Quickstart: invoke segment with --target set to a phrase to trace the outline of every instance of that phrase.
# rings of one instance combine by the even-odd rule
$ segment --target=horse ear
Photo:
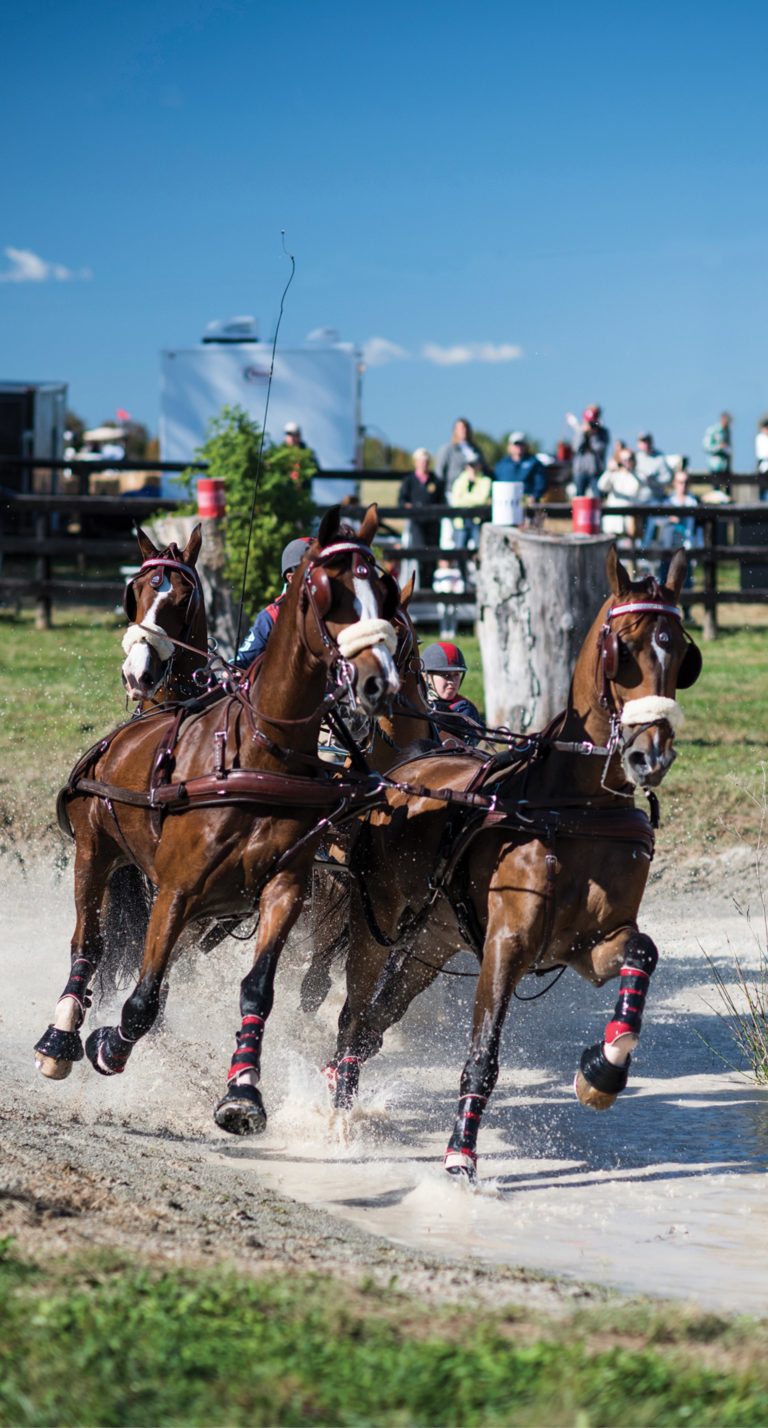
[[[321,549],[332,543],[334,537],[338,532],[340,521],[340,506],[336,505],[328,510],[322,519],[318,532],[317,539]]]
[[[359,531],[359,537],[365,545],[370,546],[372,543],[377,533],[379,525],[378,510],[377,504],[374,503],[369,506],[363,519]]]
[[[400,604],[402,609],[407,610],[409,604],[414,592],[415,586],[415,572],[413,572],[410,577],[405,586],[401,587],[400,596]]]
[[[193,529],[182,553],[182,562],[191,566],[195,566],[197,560],[200,552],[202,541],[202,527],[199,522]]]
[[[678,549],[671,560],[665,582],[666,586],[672,593],[677,604],[686,577],[688,566],[688,558],[684,549]]]
[[[628,573],[619,559],[615,545],[611,545],[606,558],[606,570],[611,591],[617,597],[623,596],[629,593],[631,589],[631,581]]]
[[[159,554],[160,548],[155,546],[148,534],[141,527],[136,527],[136,534],[139,547],[143,560],[147,560]]]

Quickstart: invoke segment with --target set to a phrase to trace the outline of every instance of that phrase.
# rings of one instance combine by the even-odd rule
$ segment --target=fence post
[[[47,587],[51,576],[51,560],[48,554],[42,553],[35,558],[35,579],[41,586],[36,600],[35,629],[42,631],[51,629],[51,594]],[[35,517],[35,537],[37,541],[45,541],[49,535],[50,527],[49,512],[38,512]]]
[[[705,640],[714,640],[717,635],[717,534],[718,518],[721,513],[717,506],[708,511],[704,526],[703,572],[704,576],[704,605],[703,636]]]

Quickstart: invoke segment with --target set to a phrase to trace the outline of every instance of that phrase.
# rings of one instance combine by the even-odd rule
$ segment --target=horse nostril
[[[364,681],[362,689],[363,697],[372,704],[376,704],[383,698],[385,691],[385,682],[380,676],[374,675],[370,675]]]

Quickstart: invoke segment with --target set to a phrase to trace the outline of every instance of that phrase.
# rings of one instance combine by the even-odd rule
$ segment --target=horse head
[[[612,547],[606,562],[611,594],[597,621],[597,680],[600,704],[611,716],[624,775],[630,783],[649,789],[660,783],[675,757],[674,743],[677,730],[683,724],[683,713],[675,697],[678,688],[687,688],[695,682],[701,671],[701,653],[684,630],[678,601],[687,570],[687,556],[681,549],[673,556],[664,586],[651,576],[633,582]]]
[[[392,622],[399,605],[399,589],[393,577],[379,567],[370,547],[378,529],[377,507],[373,504],[367,511],[358,532],[340,522],[340,507],[335,507],[325,514],[316,539],[293,579],[301,588],[301,605],[307,646],[314,657],[323,659],[334,673],[349,682],[363,711],[373,717],[387,710],[401,685],[394,658],[398,638]]]
[[[202,651],[198,657],[182,651],[176,669],[181,665],[199,667],[205,663],[206,632],[203,593],[196,565],[201,546],[201,527],[199,523],[193,530],[183,552],[173,543],[164,549],[158,548],[142,529],[136,531],[142,562],[140,569],[125,587],[123,606],[130,623],[121,643],[126,656],[121,673],[128,698],[137,702],[150,698],[163,686],[169,683],[178,641]]]

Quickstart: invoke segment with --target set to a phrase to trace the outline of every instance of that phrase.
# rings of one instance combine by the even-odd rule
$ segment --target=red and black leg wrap
[[[483,1095],[471,1093],[460,1097],[459,1111],[447,1149],[448,1152],[457,1151],[470,1156],[472,1160],[476,1160],[476,1146],[481,1120],[488,1098]]]
[[[260,1078],[260,1061],[265,1021],[255,1014],[244,1015],[241,1029],[236,1035],[236,1047],[228,1074],[228,1083],[234,1081],[242,1071],[252,1071]]]
[[[358,1092],[360,1074],[361,1058],[349,1053],[338,1058],[335,1068],[334,1097],[334,1107],[338,1109],[347,1110],[351,1109]]]
[[[81,1015],[81,1022],[84,1018],[85,1012],[91,1005],[91,990],[89,983],[96,965],[84,957],[77,957],[72,963],[69,978],[60,1000],[70,996],[79,1006]]]
[[[629,937],[620,974],[619,995],[612,1019],[605,1028],[604,1043],[610,1045],[621,1036],[629,1034],[637,1036],[641,1029],[643,1012],[650,979],[658,959],[658,953],[653,941],[643,934],[637,933]]]

